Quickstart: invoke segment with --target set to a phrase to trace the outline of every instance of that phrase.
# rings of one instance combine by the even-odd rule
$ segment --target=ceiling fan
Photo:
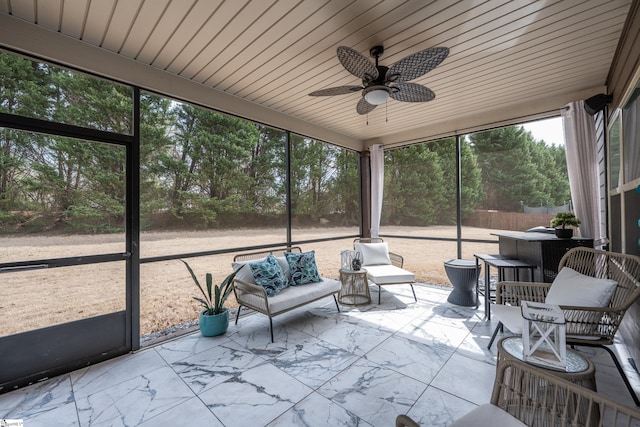
[[[356,50],[346,46],[338,46],[337,51],[337,57],[347,71],[362,80],[362,85],[354,85],[335,87],[323,89],[312,92],[308,96],[330,96],[346,94],[362,91],[362,97],[359,101],[356,108],[357,112],[362,115],[371,112],[376,106],[385,102],[390,97],[395,100],[405,102],[424,102],[433,100],[436,96],[433,91],[423,85],[407,82],[425,74],[439,65],[449,55],[449,49],[445,47],[435,47],[426,49],[410,55],[398,61],[389,67],[379,65],[378,60],[384,51],[384,46],[375,46],[370,49],[370,55],[375,58],[375,65],[367,58]]]

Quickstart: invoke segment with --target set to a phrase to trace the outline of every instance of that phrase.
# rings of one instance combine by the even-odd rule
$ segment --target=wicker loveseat
[[[296,253],[303,253],[299,247],[285,248],[273,249],[236,255],[233,264],[233,269],[238,272],[234,280],[234,291],[236,299],[239,305],[235,321],[237,325],[242,307],[247,307],[266,315],[269,319],[271,338],[272,343],[274,339],[272,318],[276,316],[328,296],[333,296],[338,312],[340,311],[336,296],[341,287],[340,281],[323,278],[318,282],[309,283],[302,285],[288,287],[274,296],[269,296],[263,287],[255,283],[248,265],[252,262],[263,261],[267,256],[272,255],[278,259],[278,263],[282,266],[288,281],[291,277],[284,256],[285,252]]]

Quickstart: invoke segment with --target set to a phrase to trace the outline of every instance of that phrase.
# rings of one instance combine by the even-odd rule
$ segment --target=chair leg
[[[615,354],[611,349],[604,345],[599,347],[603,347],[610,355],[614,362],[622,378],[624,383],[632,397],[636,406],[640,407],[640,402],[626,375],[623,368]]]
[[[381,285],[378,285],[378,304],[382,303],[381,302]],[[409,283],[411,287],[412,292],[414,297],[415,302],[417,302],[417,297],[415,292],[414,287],[412,283]]]
[[[274,339],[273,328],[272,318],[270,316],[269,318],[270,326],[271,342],[272,343],[274,343]]]
[[[240,305],[239,304],[236,317],[235,322],[236,326],[237,325],[240,313],[242,306]]]
[[[502,329],[502,322],[498,322],[498,324],[495,329],[492,336],[490,341],[487,347],[490,350],[495,339],[500,329],[501,331]]]
[[[338,301],[335,294],[333,294],[334,301],[336,305],[337,309],[337,310],[340,314],[340,310],[339,306]]]

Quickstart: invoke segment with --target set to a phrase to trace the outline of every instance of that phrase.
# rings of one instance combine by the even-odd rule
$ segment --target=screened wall
[[[188,328],[197,317],[196,290],[180,259],[188,259],[198,275],[212,272],[217,279],[229,274],[234,253],[267,247],[299,245],[305,250],[317,250],[320,273],[336,277],[339,266],[339,251],[360,234],[360,209],[359,154],[330,144],[130,87],[3,51],[0,58],[0,294],[4,314],[0,323],[0,343],[11,378],[0,378],[0,393],[5,386],[25,383],[137,349],[141,342]],[[33,360],[29,362],[8,348],[23,347]],[[41,336],[49,337],[46,346],[57,347],[53,352],[40,341]],[[46,356],[54,363],[50,366],[40,363]]]
[[[498,253],[497,238],[491,233],[502,230],[523,231],[537,226],[548,227],[556,211],[570,209],[570,192],[564,146],[537,140],[521,126],[510,126],[502,128],[385,151],[385,183],[380,235],[390,242],[394,250],[405,256],[405,266],[416,273],[418,280],[429,283],[449,283],[444,270],[444,261],[455,258],[474,259],[473,254]],[[460,192],[457,184],[459,178]]]
[[[318,267],[331,277],[338,271],[339,251],[336,247],[325,253],[318,249],[319,242],[359,235],[359,190],[357,153],[289,132],[148,93],[143,93],[141,100],[140,227],[141,268],[140,279],[141,309],[141,335],[154,337],[190,326],[195,320],[199,305],[192,299],[195,290],[180,259],[187,259],[197,275],[211,272],[216,280],[229,275],[233,255],[240,251],[269,246],[300,245],[318,252]],[[235,306],[232,296],[229,306]]]
[[[351,248],[353,239],[361,235],[361,180],[360,153],[257,123],[9,53],[2,53],[1,122],[3,135],[0,169],[0,239],[3,245],[1,297],[12,302],[0,338],[113,313],[126,313],[122,349],[136,349],[141,342],[191,327],[197,316],[193,285],[179,259],[188,259],[198,275],[211,271],[216,279],[228,275],[233,254],[260,248],[293,245],[315,251],[322,276],[337,277],[341,250]],[[524,206],[558,205],[569,199],[561,147],[548,147],[517,126],[386,151],[385,156],[385,190],[381,234],[405,259],[405,267],[415,272],[419,281],[448,284],[442,265],[444,260],[497,250],[491,229],[524,229],[549,220],[522,216]],[[491,223],[494,212],[516,215],[507,222]],[[47,316],[35,316],[30,304],[35,300],[37,310],[47,312]]]

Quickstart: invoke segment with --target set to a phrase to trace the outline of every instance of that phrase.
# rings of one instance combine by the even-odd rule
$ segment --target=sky
[[[539,141],[543,140],[548,145],[564,145],[564,135],[561,116],[549,119],[541,120],[524,124],[522,126],[533,135],[534,139]]]

